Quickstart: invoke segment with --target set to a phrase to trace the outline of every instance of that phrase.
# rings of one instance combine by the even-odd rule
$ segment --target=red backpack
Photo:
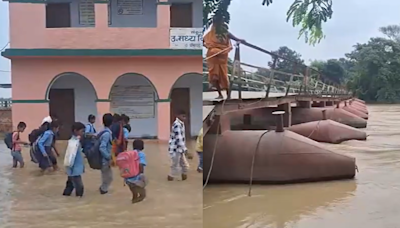
[[[123,178],[129,178],[137,176],[140,172],[139,167],[139,156],[138,151],[134,150],[132,151],[128,151],[119,153],[116,159],[116,164],[118,167],[120,172],[120,176]]]

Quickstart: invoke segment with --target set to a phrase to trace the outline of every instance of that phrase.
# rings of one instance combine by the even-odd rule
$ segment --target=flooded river
[[[339,145],[325,145],[333,150],[346,155],[355,157],[360,171],[354,180],[319,183],[278,186],[253,186],[252,197],[247,197],[248,186],[244,185],[234,186],[230,185],[216,186],[208,186],[204,193],[204,209],[203,213],[204,227],[211,228],[340,228],[396,228],[400,227],[400,221],[397,217],[400,213],[400,105],[375,105],[368,106],[370,114],[367,131],[369,135],[367,142],[353,141],[345,142]]]
[[[108,195],[100,195],[98,190],[100,183],[100,172],[92,170],[86,165],[86,173],[82,176],[85,187],[85,194],[82,200],[73,196],[69,197],[62,196],[62,191],[65,186],[66,176],[62,170],[52,175],[38,176],[37,166],[30,162],[28,152],[24,151],[24,156],[28,166],[23,169],[11,169],[11,157],[4,144],[0,144],[0,228],[124,228],[128,227],[143,228],[202,228],[202,175],[196,172],[197,158],[190,162],[191,170],[187,181],[168,182],[166,178],[170,164],[166,144],[146,143],[145,151],[148,161],[145,172],[149,179],[149,184],[147,188],[147,198],[143,202],[132,205],[130,201],[131,194],[128,188],[123,186],[123,182],[114,168],[114,181]]]

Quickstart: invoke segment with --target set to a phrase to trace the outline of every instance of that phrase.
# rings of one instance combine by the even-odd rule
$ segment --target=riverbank
[[[69,227],[84,228],[124,228],[128,227],[147,228],[182,228],[186,227],[197,228],[202,227],[202,175],[196,172],[197,157],[190,162],[191,167],[188,181],[180,181],[168,182],[166,178],[169,171],[169,158],[166,144],[152,143],[147,143],[145,151],[148,161],[148,165],[144,171],[149,179],[149,184],[147,188],[147,197],[144,202],[132,205],[130,201],[131,197],[129,189],[125,187],[115,168],[114,171],[114,180],[109,194],[100,195],[98,190],[100,183],[100,172],[86,167],[86,172],[83,176],[85,188],[85,194],[83,198],[69,197],[62,196],[62,191],[65,186],[66,176],[63,170],[59,171],[52,175],[40,176],[36,165],[30,162],[28,151],[24,150],[24,157],[28,165],[23,169],[11,169],[11,156],[4,156],[6,161],[2,163],[6,171],[11,173],[10,180],[14,183],[14,187],[10,188],[9,199],[3,199],[0,194],[0,200],[11,200],[11,209],[5,223],[1,222],[0,228],[65,228]],[[190,143],[190,149],[194,148],[194,143]],[[60,158],[59,163],[62,167],[62,162]]]

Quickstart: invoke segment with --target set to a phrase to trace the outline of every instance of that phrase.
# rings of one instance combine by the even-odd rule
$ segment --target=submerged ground
[[[144,202],[132,205],[130,201],[131,196],[128,188],[124,186],[123,182],[116,170],[114,170],[114,180],[109,195],[100,195],[98,191],[100,183],[100,171],[92,170],[87,166],[83,179],[85,187],[85,196],[81,199],[74,197],[62,197],[62,192],[65,185],[66,177],[62,170],[52,175],[38,176],[38,168],[28,160],[29,155],[27,151],[23,151],[27,166],[23,169],[11,169],[11,157],[4,144],[0,144],[0,228],[7,228],[124,228],[128,227],[143,228],[198,228],[202,227],[202,175],[196,172],[197,159],[190,161],[191,169],[188,181],[167,182],[166,178],[170,164],[166,144],[146,143],[145,153],[148,159],[148,166],[145,171],[149,179],[147,190],[148,197]],[[190,148],[194,148],[193,142],[192,144]]]

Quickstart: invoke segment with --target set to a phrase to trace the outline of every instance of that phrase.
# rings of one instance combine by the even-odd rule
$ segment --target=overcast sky
[[[286,12],[293,0],[274,0],[274,3],[268,7],[261,6],[262,0],[232,0],[232,4],[230,8],[231,20],[230,31],[237,36],[244,39],[249,42],[269,50],[275,50],[282,46],[287,46],[302,54],[303,58],[306,60],[338,58],[343,57],[344,53],[350,52],[354,44],[368,41],[370,37],[380,36],[378,27],[393,24],[400,24],[400,1],[396,0],[334,0],[334,12],[333,19],[324,25],[325,39],[314,47],[306,44],[302,38],[298,40],[298,28],[293,28],[290,23],[286,23]],[[8,27],[8,2],[0,1],[0,48],[6,44],[9,38]],[[266,65],[270,58],[265,55],[249,49],[244,49],[241,54],[242,60],[250,64],[259,65]],[[10,63],[8,59],[0,58],[0,71],[5,71],[10,70]],[[0,83],[10,83],[10,73],[5,72],[0,72]],[[10,96],[10,91],[4,89],[0,89],[0,97]]]

